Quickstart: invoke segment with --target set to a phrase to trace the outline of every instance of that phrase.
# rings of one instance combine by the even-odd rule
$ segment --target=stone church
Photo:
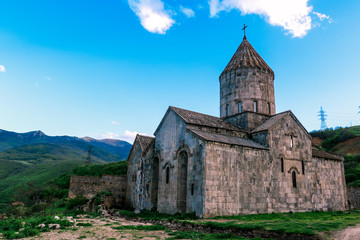
[[[274,73],[245,37],[219,78],[220,86],[220,118],[175,107],[170,106],[152,137],[137,135],[128,159],[128,163],[126,199],[132,208],[139,210],[150,209],[172,214],[177,213],[193,212],[202,217],[225,215],[297,211],[330,210],[344,210],[347,202],[343,158],[312,147],[311,136],[291,111],[276,113],[274,90]]]

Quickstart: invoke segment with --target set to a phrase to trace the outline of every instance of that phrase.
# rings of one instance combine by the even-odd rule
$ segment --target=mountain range
[[[27,184],[36,185],[40,185],[53,179],[62,174],[71,172],[76,167],[84,164],[88,156],[89,147],[91,147],[91,162],[101,164],[109,162],[116,162],[126,159],[132,146],[131,144],[125,141],[110,139],[99,140],[88,137],[81,138],[68,136],[49,136],[40,131],[35,131],[24,133],[18,133],[4,130],[0,130],[0,205],[13,200],[12,197],[14,191],[25,188]]]

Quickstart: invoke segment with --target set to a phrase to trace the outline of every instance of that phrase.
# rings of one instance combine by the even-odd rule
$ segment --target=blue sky
[[[0,0],[0,129],[23,132],[40,129],[49,135],[91,136],[97,138],[117,138],[131,141],[136,132],[149,134],[153,133],[169,105],[175,106],[212,115],[219,116],[219,88],[218,77],[242,40],[243,34],[241,30],[244,23],[248,25],[247,36],[249,41],[275,72],[275,95],[277,112],[291,109],[309,131],[320,128],[317,113],[322,105],[328,115],[327,123],[328,127],[360,125],[359,105],[360,27],[360,0],[341,1],[333,0],[229,0],[219,1],[137,0],[77,1],[63,0],[50,1]]]

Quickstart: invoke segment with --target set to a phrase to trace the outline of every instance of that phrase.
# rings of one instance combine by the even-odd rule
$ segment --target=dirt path
[[[360,224],[353,227],[350,227],[340,231],[335,234],[333,240],[360,240]]]
[[[148,231],[126,230],[116,230],[111,227],[130,225],[151,225],[138,222],[130,221],[123,218],[87,218],[83,217],[76,220],[76,224],[74,227],[66,229],[52,230],[49,232],[45,232],[38,236],[29,237],[23,239],[30,240],[35,240],[39,239],[46,240],[73,240],[78,239],[89,240],[108,239],[106,240],[125,239],[131,239],[160,240],[165,239],[168,237],[167,233],[163,231]],[[80,226],[79,227],[80,223],[90,223],[92,226]]]

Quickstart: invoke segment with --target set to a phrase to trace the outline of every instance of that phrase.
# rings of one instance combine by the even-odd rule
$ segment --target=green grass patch
[[[246,230],[259,229],[278,232],[298,233],[302,234],[311,235],[321,232],[328,232],[343,229],[349,226],[353,226],[360,223],[360,211],[353,210],[348,212],[314,212],[292,213],[279,213],[267,214],[245,215],[235,216],[217,217],[214,219],[220,219],[235,220],[230,222],[205,222],[200,224],[220,229],[233,228],[237,228]]]
[[[169,229],[165,226],[161,225],[156,225],[157,224],[153,225],[132,225],[120,226],[112,227],[113,229],[120,230],[135,230],[152,231],[158,231],[165,230]]]
[[[73,224],[66,220],[57,220],[52,217],[31,217],[33,218],[19,219],[15,219],[11,218],[0,222],[0,231],[6,239],[16,239],[38,235],[41,232],[46,232],[50,230],[48,227],[49,224],[59,224],[62,229],[72,226]],[[46,227],[42,228],[39,227],[40,224],[45,224]],[[20,229],[24,229],[21,232]]]
[[[85,227],[94,226],[90,223],[77,223],[77,226],[81,226]]]
[[[170,240],[173,239],[196,239],[207,240],[226,239],[236,239],[245,240],[249,238],[247,238],[238,236],[234,234],[228,233],[224,233],[214,234],[204,233],[193,231],[189,231],[185,232],[181,231],[176,231],[168,234],[172,237],[166,238]],[[262,238],[251,238],[254,240],[262,240]]]

